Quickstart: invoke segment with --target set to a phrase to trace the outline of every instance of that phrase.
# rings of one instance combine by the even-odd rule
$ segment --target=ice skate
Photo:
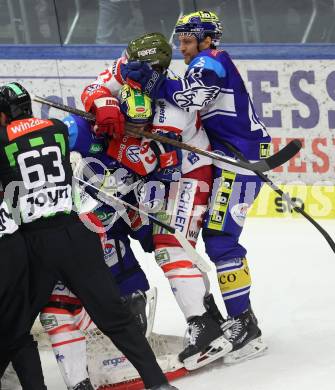
[[[247,309],[244,313],[231,319],[231,326],[225,331],[225,335],[233,345],[233,350],[224,357],[224,364],[231,365],[246,360],[261,356],[267,349],[267,345],[263,342],[261,337],[262,335],[257,323],[257,319],[254,314],[251,308]]]
[[[185,337],[186,345],[185,349],[179,354],[179,360],[184,363],[185,368],[189,370],[194,370],[207,364],[225,355],[232,350],[233,346],[225,337],[219,325],[207,311],[201,316],[194,317],[188,321],[188,329]]]
[[[73,390],[94,390],[94,388],[91,383],[89,378],[88,378],[78,383],[75,387],[74,385]]]

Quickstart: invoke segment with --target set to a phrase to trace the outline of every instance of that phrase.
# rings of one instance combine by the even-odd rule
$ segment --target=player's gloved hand
[[[105,97],[94,100],[95,108],[96,122],[95,131],[98,135],[103,134],[107,134],[116,138],[120,138],[125,132],[125,120],[124,116],[120,110],[118,100],[114,97]]]
[[[160,143],[156,141],[150,141],[150,147],[156,156],[158,163],[157,168],[153,175],[155,179],[165,182],[176,181],[180,179],[181,175],[182,156],[182,152],[180,148],[173,146],[169,144]],[[173,140],[181,141],[181,137],[175,133],[171,132],[162,132],[160,131],[155,133]]]
[[[121,64],[121,74],[126,83],[132,87],[136,89],[141,89],[145,93],[152,99],[158,98],[158,92],[159,88],[166,77],[162,74],[152,69],[150,65],[145,62],[131,61],[125,64]]]

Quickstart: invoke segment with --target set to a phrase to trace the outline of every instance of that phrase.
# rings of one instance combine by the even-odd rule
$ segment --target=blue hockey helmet
[[[175,34],[180,35],[194,35],[197,39],[199,43],[207,37],[205,36],[209,36],[212,38],[212,42],[214,46],[218,46],[222,35],[222,25],[218,17],[214,12],[208,11],[198,11],[183,16],[178,20],[175,29]]]

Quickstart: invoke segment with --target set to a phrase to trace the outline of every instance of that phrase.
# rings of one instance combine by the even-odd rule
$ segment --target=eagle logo
[[[198,87],[193,87],[184,91],[179,91],[174,93],[173,98],[177,105],[182,108],[197,107],[201,108],[205,106],[217,97],[220,92],[220,88],[216,86],[207,87],[205,86],[196,86]]]

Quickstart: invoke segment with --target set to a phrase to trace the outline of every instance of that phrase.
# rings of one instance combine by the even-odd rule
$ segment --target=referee
[[[33,314],[32,321],[47,303],[56,281],[61,280],[80,299],[91,318],[101,331],[106,334],[135,367],[143,380],[146,388],[165,389],[173,389],[168,384],[145,337],[137,326],[129,310],[122,304],[117,286],[105,262],[99,236],[85,227],[72,209],[72,174],[68,141],[68,127],[57,119],[45,120],[33,117],[30,97],[27,91],[18,83],[10,83],[0,88],[0,95],[5,103],[0,110],[7,118],[6,126],[0,127],[0,179],[6,189],[5,196],[13,198],[12,206],[14,219],[20,217],[20,229],[26,241],[31,277],[31,298]]]

